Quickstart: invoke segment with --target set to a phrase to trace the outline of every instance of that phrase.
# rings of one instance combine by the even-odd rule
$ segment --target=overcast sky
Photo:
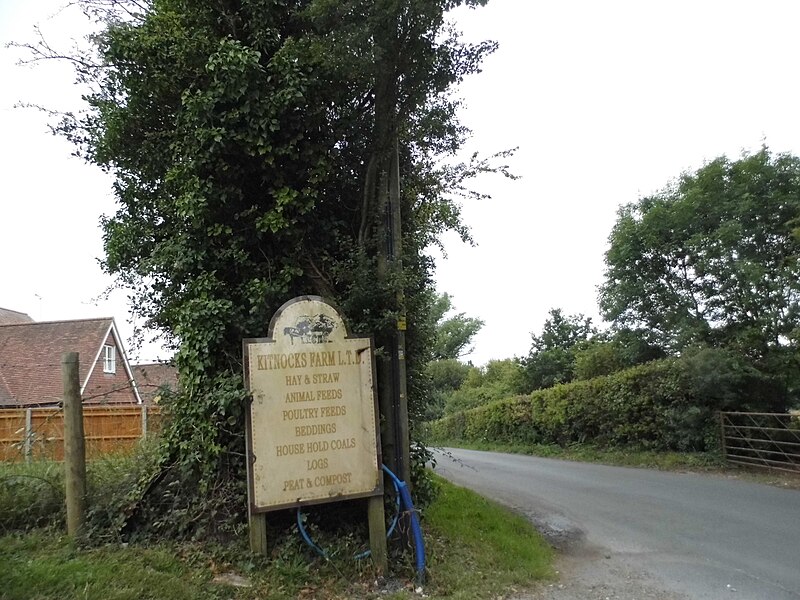
[[[496,39],[501,48],[486,61],[483,73],[468,80],[460,90],[466,104],[461,120],[475,132],[468,149],[487,153],[519,146],[511,164],[520,181],[484,176],[475,187],[494,196],[493,201],[465,202],[462,212],[478,246],[464,246],[453,236],[445,238],[448,259],[438,261],[438,288],[453,295],[456,309],[486,321],[470,357],[475,363],[528,354],[531,332],[540,330],[550,308],[597,317],[596,289],[603,279],[603,256],[618,207],[664,187],[671,179],[724,153],[733,158],[766,142],[773,150],[800,153],[800,86],[798,78],[800,3],[795,1],[694,1],[493,0],[483,9],[458,11],[454,16],[468,40]],[[14,66],[20,53],[6,48],[0,51],[0,306],[26,312],[38,320],[114,316],[125,337],[132,331],[124,294],[96,300],[110,283],[97,264],[103,248],[98,218],[115,210],[108,178],[70,155],[70,144],[49,134],[46,117],[36,111],[11,108],[20,100],[63,110],[78,107],[80,94],[66,65],[50,64],[31,69]],[[53,43],[64,44],[86,32],[80,15],[61,14],[49,19],[64,0],[0,0],[0,42],[31,39],[37,21]],[[144,360],[167,357],[157,346],[148,346],[138,358]]]

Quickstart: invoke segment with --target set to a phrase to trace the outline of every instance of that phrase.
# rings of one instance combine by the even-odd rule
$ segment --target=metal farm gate
[[[726,462],[738,465],[760,467],[796,473],[800,472],[800,415],[787,413],[720,412],[720,419],[722,452]]]

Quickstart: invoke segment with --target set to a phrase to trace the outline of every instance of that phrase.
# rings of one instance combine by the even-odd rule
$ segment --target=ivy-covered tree
[[[454,198],[467,192],[464,181],[491,166],[482,160],[442,166],[441,157],[455,155],[468,132],[458,121],[452,87],[478,67],[494,43],[464,44],[445,19],[445,11],[462,4],[481,5],[483,0],[212,0],[78,1],[104,24],[93,40],[96,57],[75,59],[80,78],[91,86],[85,113],[65,119],[59,129],[75,142],[82,156],[112,173],[119,210],[103,221],[107,271],[131,290],[134,311],[175,345],[183,392],[172,403],[161,472],[167,480],[183,482],[175,501],[189,517],[181,521],[189,531],[203,507],[191,499],[242,491],[244,390],[242,379],[241,338],[264,335],[270,317],[284,301],[299,294],[317,293],[338,303],[355,330],[375,332],[380,346],[388,347],[399,318],[408,313],[407,351],[410,414],[419,416],[427,398],[423,369],[431,354],[431,331],[426,325],[432,263],[423,250],[450,228],[466,236]],[[394,247],[384,224],[393,209],[402,219],[402,248]],[[245,506],[227,503],[228,511]]]

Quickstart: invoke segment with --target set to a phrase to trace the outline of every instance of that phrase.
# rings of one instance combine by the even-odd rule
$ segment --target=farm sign
[[[382,478],[379,465],[374,384],[374,358],[372,337],[350,337],[337,310],[318,296],[303,296],[287,302],[276,313],[269,326],[268,338],[244,340],[245,374],[252,401],[248,416],[248,474],[251,510],[255,512],[382,494]]]

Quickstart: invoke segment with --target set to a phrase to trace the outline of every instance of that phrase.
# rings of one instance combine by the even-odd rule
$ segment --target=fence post
[[[723,461],[727,463],[726,433],[725,432],[725,418],[723,412],[719,410],[718,415],[720,431],[720,444]]]
[[[64,442],[65,464],[65,485],[67,516],[67,532],[70,537],[77,537],[81,532],[85,523],[86,503],[86,479],[85,446],[82,405],[79,381],[79,354],[75,352],[64,352],[62,356],[62,377],[64,392]]]
[[[33,440],[32,419],[32,408],[26,408],[25,419],[25,424],[23,449],[24,453],[25,462],[30,462],[32,457],[32,444]]]
[[[143,440],[147,438],[148,430],[148,409],[147,405],[143,403],[141,406],[141,418],[142,428],[141,435]]]

